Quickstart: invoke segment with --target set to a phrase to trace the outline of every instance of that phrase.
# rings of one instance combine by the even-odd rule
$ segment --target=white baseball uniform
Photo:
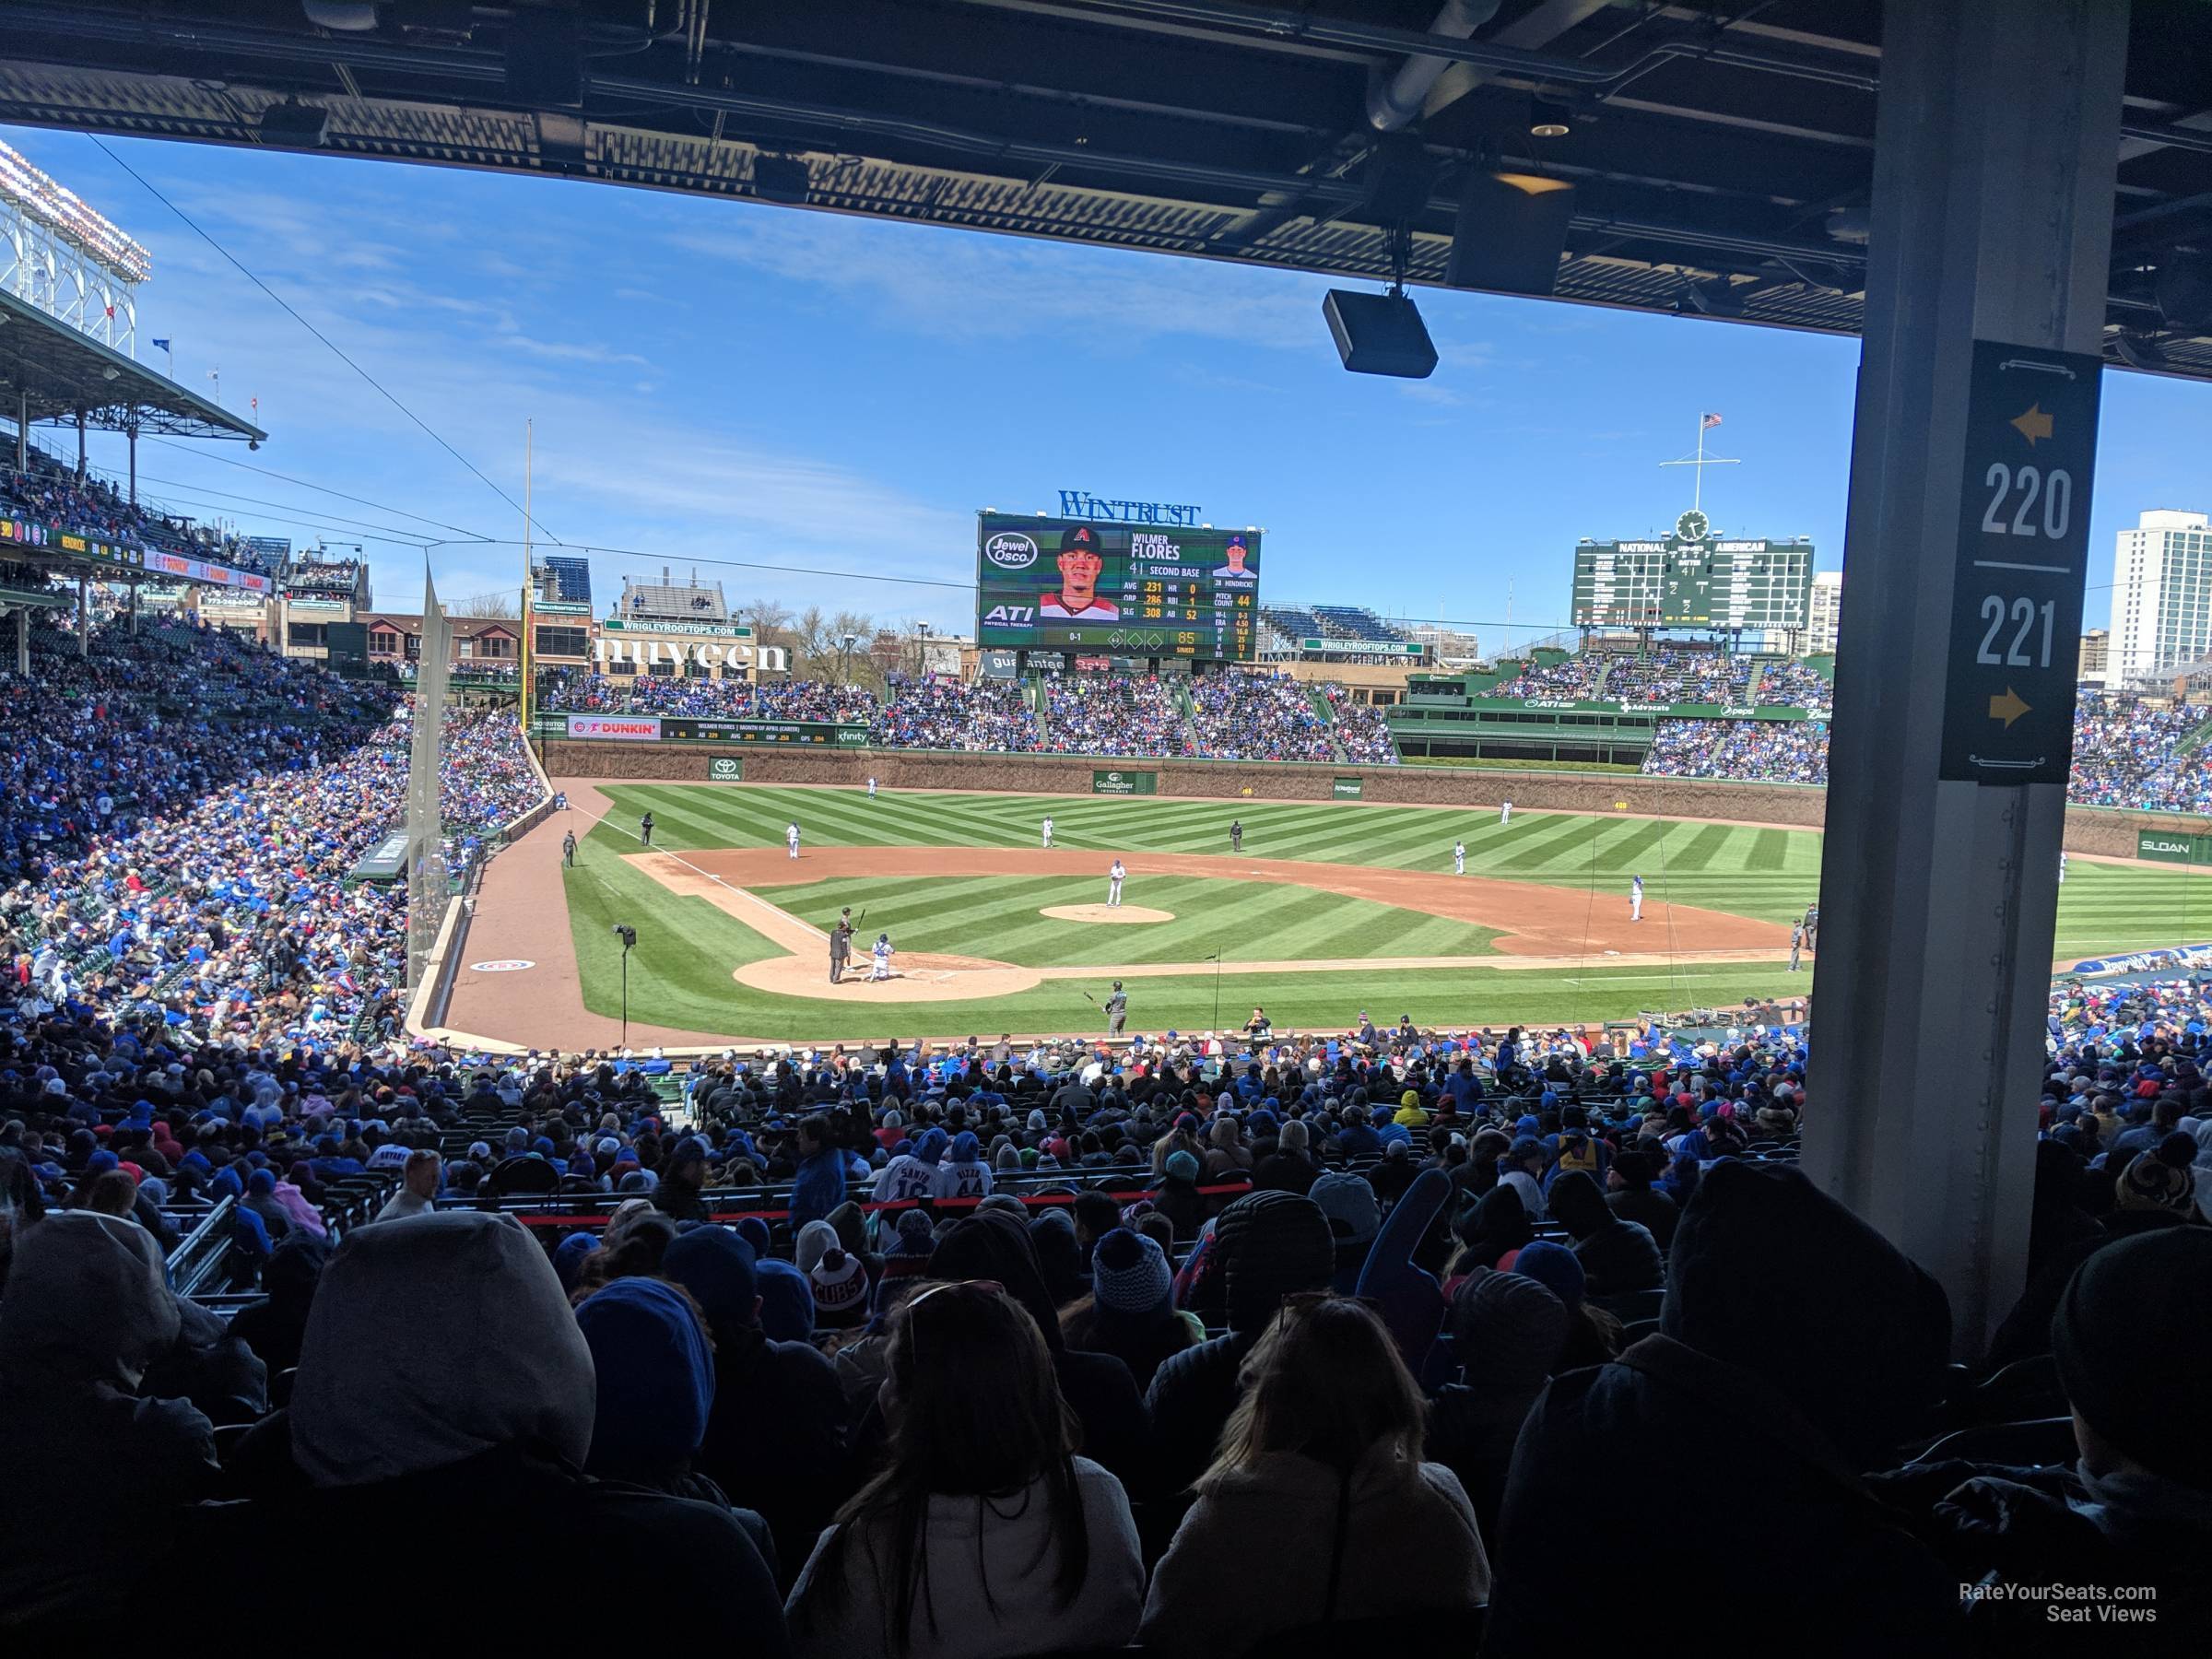
[[[874,776],[870,776],[867,780],[867,796],[872,800],[877,798],[878,787],[877,780]]]
[[[1042,847],[1046,850],[1051,849],[1053,830],[1053,820],[1048,816],[1042,819],[1041,827]]]
[[[2062,849],[2059,860],[2058,874],[2058,882],[2063,884],[2066,877],[2067,853]]]
[[[794,860],[798,858],[801,835],[800,830],[794,820],[787,826],[786,838],[789,857]]]
[[[1512,803],[1508,799],[1501,804],[1500,828],[1509,827],[1513,807]]]
[[[880,936],[871,948],[872,965],[870,979],[876,981],[886,981],[890,978],[890,963],[893,948],[886,936]]]
[[[1641,922],[1643,904],[1643,884],[1641,876],[1632,877],[1631,889],[1631,921]]]
[[[1455,875],[1464,875],[1465,867],[1465,851],[1463,841],[1455,841],[1453,853]]]
[[[1117,858],[1111,866],[1109,874],[1109,895],[1107,902],[1110,907],[1119,907],[1122,901],[1122,893],[1126,873],[1124,864]]]

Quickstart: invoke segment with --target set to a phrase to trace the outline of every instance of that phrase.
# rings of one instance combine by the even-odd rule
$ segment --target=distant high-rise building
[[[2212,656],[2212,519],[2200,512],[2154,509],[2139,513],[2138,526],[2118,532],[2108,676],[2112,684],[2124,684]]]
[[[2107,682],[2110,665],[2110,632],[2107,629],[2087,630],[2082,637],[2079,650],[2077,677],[2079,683],[2100,686]]]
[[[1818,571],[1812,576],[1809,601],[1806,653],[1814,655],[1833,653],[1837,648],[1842,575],[1841,571]]]

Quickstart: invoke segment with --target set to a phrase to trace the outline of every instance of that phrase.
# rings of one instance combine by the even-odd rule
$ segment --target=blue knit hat
[[[1552,1291],[1571,1311],[1582,1302],[1585,1283],[1585,1272],[1580,1260],[1570,1248],[1554,1241],[1538,1240],[1523,1247],[1515,1256],[1509,1270],[1537,1281]]]
[[[1120,1227],[1104,1235],[1094,1248],[1092,1264],[1095,1298],[1100,1308],[1125,1313],[1151,1313],[1167,1308],[1173,1280],[1164,1252],[1155,1239]]]

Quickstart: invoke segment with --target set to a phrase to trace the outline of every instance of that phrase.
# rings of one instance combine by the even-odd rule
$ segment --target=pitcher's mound
[[[1115,924],[1154,924],[1174,920],[1173,912],[1140,906],[1111,906],[1100,903],[1044,907],[1040,913],[1049,918],[1090,923]]]

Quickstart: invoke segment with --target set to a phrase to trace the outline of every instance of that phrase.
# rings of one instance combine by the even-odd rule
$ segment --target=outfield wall
[[[1156,773],[1159,797],[1332,800],[1337,778],[1359,777],[1366,803],[1457,806],[1494,810],[1507,797],[1525,809],[1602,812],[1811,828],[1823,827],[1826,791],[1819,787],[1649,777],[1629,774],[1410,766],[1389,767],[1172,759],[1139,760],[1036,755],[972,755],[906,750],[841,750],[689,743],[658,744],[554,740],[544,745],[545,767],[554,776],[611,781],[708,782],[711,759],[737,757],[747,782],[860,787],[873,774],[885,788],[985,791],[1078,795],[1093,794],[1093,771],[1103,767]],[[2208,820],[2176,815],[2070,806],[2064,844],[2072,852],[2135,859],[2140,832],[2203,833]]]

